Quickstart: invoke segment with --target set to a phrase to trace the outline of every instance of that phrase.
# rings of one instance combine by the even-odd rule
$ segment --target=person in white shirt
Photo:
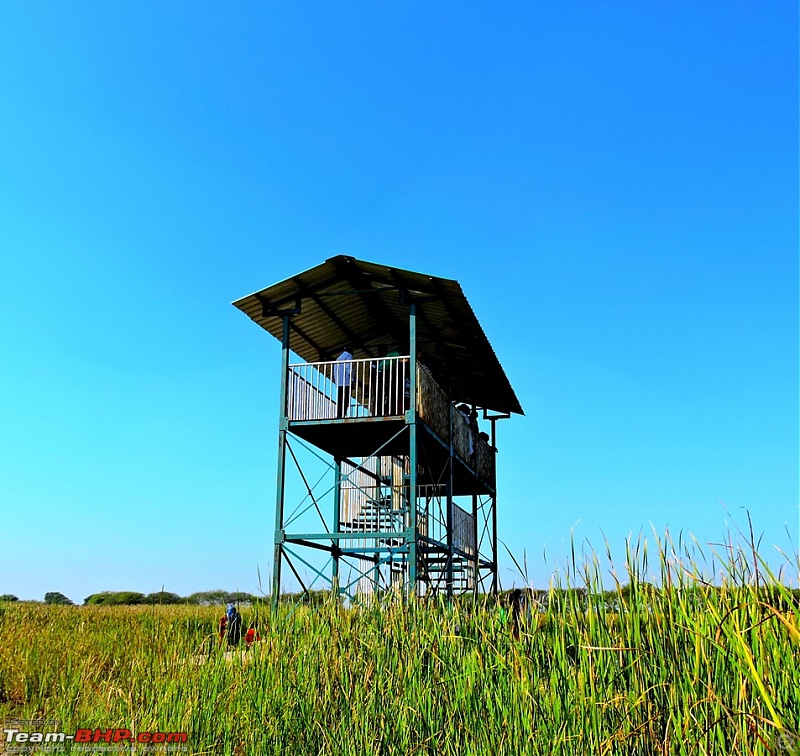
[[[352,389],[352,366],[353,354],[350,346],[346,345],[341,353],[337,358],[337,363],[334,367],[334,381],[337,387],[337,418],[342,418],[346,417],[350,404]]]

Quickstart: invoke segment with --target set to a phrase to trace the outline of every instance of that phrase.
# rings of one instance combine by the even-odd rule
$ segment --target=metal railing
[[[409,356],[396,356],[376,359],[361,359],[293,364],[289,366],[288,415],[290,421],[324,420],[354,418],[402,416],[410,405],[410,383]]]
[[[467,512],[454,503],[452,513],[453,521],[453,546],[471,556],[476,555],[476,534],[475,519],[472,514]]]
[[[443,544],[447,542],[447,492],[444,484],[435,484],[419,487],[418,507],[423,518],[426,523],[426,530],[420,534]],[[476,555],[476,532],[475,519],[471,513],[463,509],[453,502],[452,518],[453,540],[454,547],[471,556]]]
[[[380,417],[402,417],[410,407],[410,373],[408,356],[389,357],[290,364],[288,380],[288,417],[290,422]],[[471,420],[455,407],[424,365],[418,363],[417,378],[417,410],[421,419],[447,444],[452,442],[456,455],[476,470],[483,481],[494,482],[495,452],[478,433],[477,420]]]
[[[447,502],[446,493],[446,486],[441,484],[418,485],[418,493],[417,506],[421,521],[425,527],[420,527],[419,534],[434,541],[443,543],[447,540],[446,522],[447,524],[446,511]]]

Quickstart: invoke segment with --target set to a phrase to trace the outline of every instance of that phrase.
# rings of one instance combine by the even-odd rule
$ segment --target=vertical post
[[[409,355],[410,405],[406,413],[406,423],[409,427],[409,525],[407,535],[409,566],[408,574],[410,595],[417,595],[418,589],[417,583],[418,533],[417,510],[417,442],[416,420],[417,410],[417,356],[416,333],[416,305],[412,301],[409,312]]]
[[[472,498],[473,534],[473,539],[474,549],[472,570],[473,590],[473,597],[477,599],[479,591],[479,571],[480,567],[479,562],[480,558],[479,549],[479,539],[478,510],[478,495],[473,493]]]
[[[334,463],[334,473],[335,477],[334,492],[334,505],[332,523],[332,529],[333,533],[339,533],[340,529],[341,495],[341,459],[335,456]],[[335,596],[339,597],[339,565],[340,549],[338,539],[332,539],[331,543],[332,565],[332,592]]]
[[[449,476],[447,486],[446,519],[446,546],[447,550],[445,574],[446,586],[446,595],[449,602],[453,596],[453,562],[454,558],[453,545],[453,500],[454,478],[454,453],[453,434],[454,428],[453,418],[454,408],[452,402],[448,396],[449,414],[449,454],[448,467]]]
[[[495,455],[495,470],[494,493],[490,498],[491,504],[492,532],[491,542],[492,556],[492,594],[496,596],[499,591],[498,579],[497,518],[496,503],[497,505],[497,486],[496,463],[496,451],[492,451]],[[491,417],[491,443],[493,450],[496,450],[496,419]]]
[[[289,315],[283,315],[283,321],[279,424],[278,439],[277,485],[274,543],[273,584],[272,589],[273,597],[273,608],[277,608],[280,596],[281,580],[282,546],[284,536],[283,529],[286,447],[286,435],[288,431],[287,403],[288,399],[289,365]]]

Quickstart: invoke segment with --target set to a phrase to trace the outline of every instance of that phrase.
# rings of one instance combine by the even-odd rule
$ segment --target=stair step
[[[353,522],[395,522],[400,518],[396,518],[389,515],[371,515],[361,514],[350,520]]]

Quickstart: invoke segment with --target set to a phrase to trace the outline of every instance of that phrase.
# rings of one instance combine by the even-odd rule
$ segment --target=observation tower
[[[329,589],[352,598],[359,594],[392,591],[415,595],[497,592],[497,421],[524,412],[493,350],[458,282],[347,257],[339,256],[232,303],[282,343],[272,595],[277,602],[287,567],[304,590]]]

